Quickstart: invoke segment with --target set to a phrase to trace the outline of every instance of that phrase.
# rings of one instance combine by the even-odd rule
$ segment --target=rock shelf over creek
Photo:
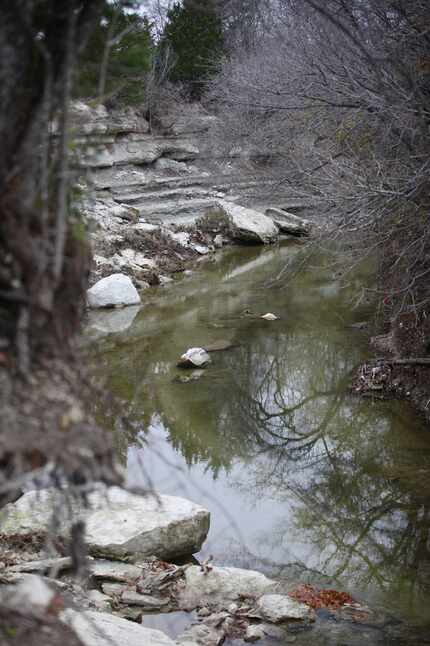
[[[232,170],[232,160],[207,162],[214,156],[209,130],[217,119],[196,105],[182,106],[180,114],[166,115],[156,133],[149,131],[149,124],[137,110],[129,109],[109,112],[102,104],[94,108],[79,101],[72,106],[73,133],[77,149],[76,164],[80,177],[78,187],[80,196],[75,203],[90,227],[94,256],[91,284],[101,279],[122,274],[128,275],[136,289],[142,290],[151,285],[166,283],[169,275],[184,270],[189,264],[229,243],[250,243],[267,244],[276,242],[281,234],[308,236],[312,228],[311,223],[273,205],[250,208],[245,193],[256,184],[255,178],[245,177],[243,169]],[[107,290],[106,284],[96,286],[96,294],[103,288],[103,297],[94,296],[94,290],[87,293],[90,307],[109,307],[136,303],[136,296],[131,297],[129,286],[119,296],[115,278],[110,285],[112,293]]]

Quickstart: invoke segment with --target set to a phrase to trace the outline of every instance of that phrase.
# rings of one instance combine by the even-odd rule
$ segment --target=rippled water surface
[[[216,262],[203,264],[192,275],[178,279],[174,285],[144,293],[145,307],[138,313],[132,309],[93,315],[91,333],[97,341],[95,363],[99,372],[108,376],[108,386],[121,402],[121,406],[102,416],[104,424],[114,429],[119,453],[127,464],[130,484],[150,486],[163,493],[182,495],[206,506],[211,512],[211,531],[202,554],[213,554],[217,563],[257,568],[270,574],[299,576],[305,566],[335,578],[362,598],[423,624],[430,620],[430,435],[407,404],[355,398],[348,393],[349,376],[366,356],[369,333],[352,325],[370,318],[373,306],[360,299],[364,277],[356,274],[345,288],[317,258],[300,267],[300,246],[289,245],[266,249],[247,247],[226,251]],[[220,341],[232,342],[232,349],[212,354],[212,365],[186,384],[177,379],[193,374],[176,368],[177,359],[189,346],[203,346]],[[271,284],[288,260],[300,268],[292,279]],[[272,311],[281,319],[270,323],[257,316]],[[127,413],[131,423],[123,425],[120,413]]]

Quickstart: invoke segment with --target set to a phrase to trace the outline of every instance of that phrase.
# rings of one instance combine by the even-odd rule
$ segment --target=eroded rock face
[[[208,572],[204,573],[199,566],[192,566],[186,569],[185,578],[185,586],[180,594],[179,605],[184,609],[190,609],[207,604],[213,607],[225,608],[230,601],[235,601],[243,596],[257,597],[275,589],[276,583],[259,572],[230,567],[214,567]]]
[[[218,200],[217,207],[221,213],[227,216],[230,224],[231,234],[235,239],[254,242],[259,242],[266,244],[275,242],[278,238],[278,229],[273,220],[262,213],[249,208],[243,207],[225,200]]]
[[[86,525],[86,539],[90,554],[103,556],[107,558],[137,560],[153,555],[165,559],[191,554],[198,551],[206,538],[209,527],[209,512],[202,507],[182,498],[170,496],[140,496],[129,493],[117,487],[112,487],[105,491],[92,492],[88,497],[89,509],[84,508],[74,500],[70,500],[74,518],[67,514],[67,507],[64,503],[64,493],[51,489],[28,492],[15,503],[7,505],[0,513],[0,523],[3,533],[24,535],[39,531],[49,531],[53,510],[57,510],[58,532],[63,536],[67,535],[72,521],[82,517]]]
[[[110,112],[101,104],[97,106],[93,107],[81,101],[74,101],[70,107],[70,117],[72,125],[72,130],[75,135],[95,135],[118,134],[123,132],[142,133],[147,133],[149,129],[149,123],[140,115],[138,111],[130,107]]]
[[[133,305],[138,305],[141,301],[140,297],[129,276],[120,273],[116,273],[100,280],[91,287],[87,292],[87,299],[89,307],[94,308],[100,308]]]
[[[78,612],[68,608],[61,616],[62,621],[71,627],[86,646],[175,646],[174,642],[166,635],[160,631],[147,628],[122,618],[117,617],[111,614],[90,611]]]

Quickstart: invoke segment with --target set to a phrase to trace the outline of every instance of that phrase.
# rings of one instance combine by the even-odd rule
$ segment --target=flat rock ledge
[[[141,496],[129,493],[117,487],[112,487],[108,489],[92,492],[88,497],[88,508],[84,508],[77,500],[67,496],[67,492],[50,489],[28,492],[17,501],[4,507],[0,514],[0,525],[4,535],[24,535],[36,532],[48,532],[52,527],[52,517],[54,510],[59,520],[59,535],[67,535],[72,522],[79,518],[86,522],[86,539],[90,554],[115,559],[126,559],[133,561],[150,556],[166,559],[192,554],[200,549],[207,535],[209,528],[209,512],[202,507],[180,497],[153,495]],[[70,515],[65,511],[69,508],[73,511]]]

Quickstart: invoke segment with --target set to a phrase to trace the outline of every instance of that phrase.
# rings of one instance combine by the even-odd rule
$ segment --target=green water
[[[350,326],[358,321],[369,320],[373,306],[361,297],[365,278],[357,272],[343,288],[329,267],[316,258],[300,268],[300,246],[289,245],[275,248],[244,247],[225,252],[216,262],[203,264],[190,276],[183,277],[168,287],[144,293],[144,307],[135,317],[126,331],[104,336],[93,327],[91,333],[97,339],[96,366],[121,404],[101,417],[106,425],[114,429],[119,453],[127,463],[129,483],[191,498],[211,510],[211,530],[202,554],[213,554],[217,563],[255,568],[277,576],[296,574],[306,567],[338,579],[361,599],[421,624],[430,620],[430,434],[407,404],[355,398],[347,392],[350,375],[366,356],[369,333]],[[202,346],[221,340],[233,343],[235,348],[211,354],[213,362],[197,380],[181,384],[175,378],[191,374],[175,368],[177,357],[189,347]],[[295,263],[299,270],[288,282],[271,283],[288,261]],[[101,313],[92,320],[93,326],[106,329],[110,314]],[[270,323],[257,316],[272,311],[281,319]]]

